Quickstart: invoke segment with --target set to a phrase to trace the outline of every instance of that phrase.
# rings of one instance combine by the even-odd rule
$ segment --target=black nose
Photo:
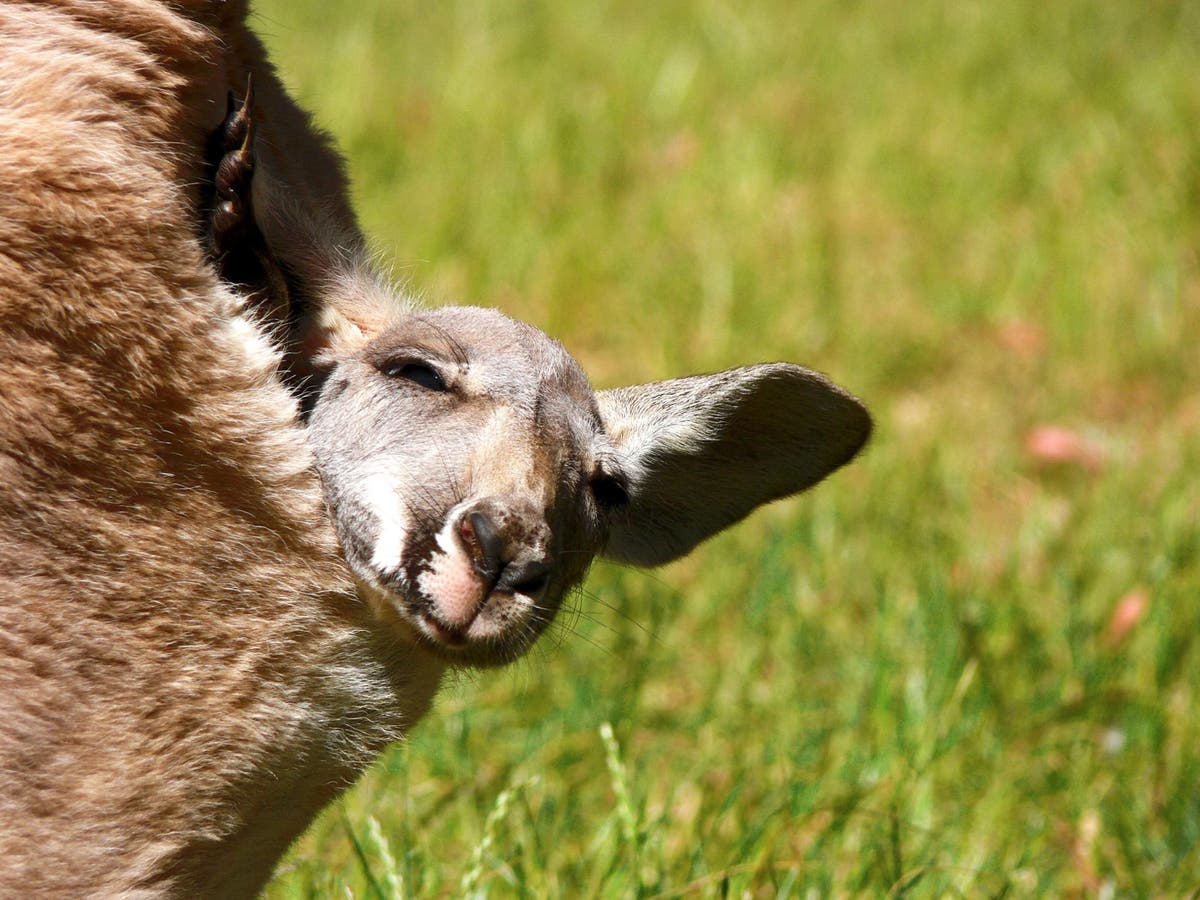
[[[499,590],[530,594],[539,592],[547,583],[552,568],[544,550],[546,527],[539,521],[531,521],[530,515],[519,515],[509,510],[493,509],[482,506],[469,511],[461,520],[460,533],[474,569],[484,580],[489,592]]]
[[[467,519],[475,537],[477,553],[471,554],[474,567],[479,574],[489,581],[495,581],[501,570],[506,565],[505,554],[505,542],[499,531],[490,518],[480,511],[469,513]]]

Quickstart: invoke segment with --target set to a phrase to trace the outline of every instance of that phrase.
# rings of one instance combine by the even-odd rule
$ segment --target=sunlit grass
[[[432,301],[496,305],[559,336],[603,386],[768,359],[792,359],[826,371],[866,400],[877,417],[876,438],[864,458],[807,497],[765,511],[683,563],[649,575],[600,565],[554,636],[510,672],[461,676],[406,745],[397,747],[299,843],[270,888],[273,897],[485,894],[497,896],[685,896],[919,893],[1179,895],[1200,884],[1200,352],[1200,14],[1191,4],[666,2],[660,4],[259,0],[257,22],[288,82],[347,152],[363,223],[403,276]],[[1068,428],[1089,450],[1060,464],[1039,460],[1025,440],[1042,423]],[[1150,600],[1127,631],[1109,623],[1122,598],[1141,590]]]

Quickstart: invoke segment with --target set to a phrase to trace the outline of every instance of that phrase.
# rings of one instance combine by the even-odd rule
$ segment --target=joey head
[[[870,419],[858,401],[814,372],[790,364],[769,364],[597,393],[563,346],[536,329],[485,308],[448,307],[411,313],[351,350],[331,353],[331,367],[311,416],[309,432],[331,513],[348,560],[365,594],[402,635],[451,662],[478,665],[500,664],[521,654],[553,618],[565,593],[578,584],[596,554],[644,566],[670,561],[763,503],[807,488],[851,458],[869,436]]]

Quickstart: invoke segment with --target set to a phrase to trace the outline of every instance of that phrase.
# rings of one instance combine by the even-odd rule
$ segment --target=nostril
[[[513,592],[529,595],[537,594],[546,586],[549,580],[549,573],[544,573],[521,582],[513,586]]]
[[[552,568],[544,549],[543,522],[531,513],[510,508],[498,508],[495,503],[483,502],[464,512],[457,522],[457,534],[475,572],[482,580],[486,596],[495,591],[536,595],[545,590],[551,578]]]
[[[497,588],[527,595],[537,594],[546,587],[550,579],[551,567],[546,563],[538,562],[520,566],[511,566],[506,567],[497,583]]]
[[[467,545],[473,565],[480,575],[490,580],[498,575],[503,565],[504,541],[494,524],[483,512],[475,511],[466,516],[468,528],[462,529],[467,540]],[[470,537],[465,533],[469,531]]]

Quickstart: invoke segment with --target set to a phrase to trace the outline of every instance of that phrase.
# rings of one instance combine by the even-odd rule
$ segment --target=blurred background
[[[866,455],[806,496],[770,507],[676,566],[648,574],[599,564],[553,634],[514,669],[457,677],[407,744],[395,748],[301,840],[272,883],[270,897],[511,896],[1180,895],[1200,884],[1200,160],[1200,6],[1195,3],[763,0],[566,3],[465,0],[256,0],[254,22],[290,87],[346,152],[362,221],[399,278],[431,302],[493,305],[560,338],[602,387],[779,358],[817,367],[866,400],[878,425]]]

